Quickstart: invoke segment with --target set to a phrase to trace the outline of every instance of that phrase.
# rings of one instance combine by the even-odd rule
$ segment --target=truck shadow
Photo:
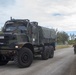
[[[7,65],[0,66],[0,68],[12,68],[21,69],[19,68],[18,68],[14,61],[9,61]],[[34,56],[34,59],[32,64],[38,63],[38,62],[42,61],[42,60],[41,56]],[[30,68],[32,66],[31,64]],[[27,68],[28,68],[28,67],[27,66]]]

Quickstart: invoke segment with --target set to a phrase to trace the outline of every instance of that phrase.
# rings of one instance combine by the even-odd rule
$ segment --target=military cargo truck
[[[52,58],[53,58],[54,54],[55,47],[56,33],[54,29],[51,29],[39,26],[38,23],[39,22],[31,22],[27,19],[12,19],[7,21],[6,21],[2,30],[2,32],[4,33],[0,34],[0,65],[5,65],[10,61],[15,61],[15,63],[16,63],[18,67],[27,67],[31,65],[32,64],[34,55],[41,55],[42,59],[47,60],[45,59]]]
[[[74,50],[74,54],[76,54],[76,37],[73,44]]]

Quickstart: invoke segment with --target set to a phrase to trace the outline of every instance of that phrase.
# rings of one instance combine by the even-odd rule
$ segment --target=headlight
[[[15,48],[20,48],[17,46],[15,46]]]

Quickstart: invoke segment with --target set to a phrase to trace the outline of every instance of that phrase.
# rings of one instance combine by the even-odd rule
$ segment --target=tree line
[[[67,44],[69,39],[69,37],[67,33],[63,31],[58,31],[57,34],[57,43],[60,44]]]

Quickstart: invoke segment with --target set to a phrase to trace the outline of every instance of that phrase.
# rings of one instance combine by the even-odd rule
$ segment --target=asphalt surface
[[[56,49],[54,58],[46,60],[42,60],[39,56],[34,58],[34,60],[31,66],[27,68],[18,68],[15,64],[14,62],[10,62],[6,65],[4,66],[0,66],[0,75],[76,75],[76,62],[75,64],[76,60],[76,55],[74,55],[73,48],[66,48],[64,49],[57,50]]]

